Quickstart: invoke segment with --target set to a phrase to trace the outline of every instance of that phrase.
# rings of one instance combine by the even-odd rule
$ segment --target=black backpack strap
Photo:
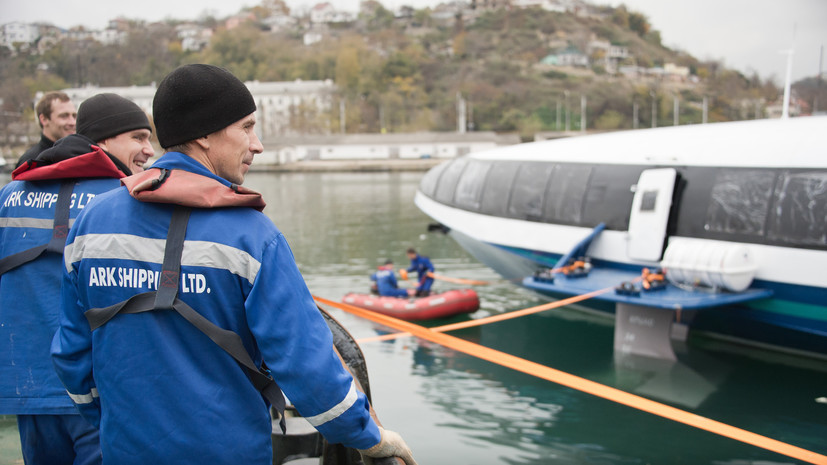
[[[93,331],[120,313],[138,313],[155,310],[174,310],[230,355],[244,368],[253,384],[280,414],[280,427],[284,433],[286,429],[284,413],[286,405],[284,396],[276,381],[270,376],[269,371],[263,371],[256,366],[243,344],[238,333],[221,328],[210,321],[177,297],[180,277],[181,260],[187,224],[191,209],[177,205],[172,216],[165,249],[164,260],[158,290],[135,295],[127,300],[105,308],[92,308],[84,313]]]
[[[30,248],[12,255],[0,259],[0,275],[4,274],[18,267],[35,260],[43,254],[47,252],[62,254],[68,234],[71,199],[71,195],[75,185],[75,180],[61,182],[55,209],[55,215],[52,232],[52,237],[48,243]]]

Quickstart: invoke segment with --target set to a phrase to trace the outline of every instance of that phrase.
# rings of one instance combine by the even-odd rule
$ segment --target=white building
[[[177,36],[181,41],[182,49],[185,51],[200,51],[207,45],[208,45],[213,33],[212,29],[203,27],[196,24],[181,24],[176,27],[176,32]]]
[[[143,110],[149,114],[152,112],[152,101],[154,97],[156,89],[155,85],[149,86],[107,87],[91,86],[76,88],[62,89],[71,99],[75,106],[79,108],[83,101],[91,97],[100,93],[115,93],[134,102]],[[43,96],[41,91],[35,97],[36,101]]]
[[[27,44],[32,44],[39,38],[39,27],[34,24],[30,24],[19,22],[13,22],[0,25],[0,45],[15,50],[14,43]]]
[[[566,5],[564,5],[555,0],[512,0],[511,6],[517,8],[522,8],[537,7],[546,11],[559,12],[561,13],[566,12]]]
[[[287,137],[264,140],[265,152],[256,156],[256,164],[266,165],[285,164],[300,161],[394,160],[409,160],[434,158],[441,159],[453,158],[471,153],[495,148],[499,146],[516,144],[521,141],[517,135],[501,135],[491,132],[473,132],[461,134],[452,132],[423,132],[404,134],[347,134],[306,137]]]
[[[332,107],[332,97],[336,88],[331,80],[319,81],[307,81],[298,80],[291,82],[262,82],[254,81],[245,83],[255,98],[258,107],[256,128],[259,135],[262,139],[274,137],[314,133],[328,134],[330,132],[329,117]]]
[[[324,24],[331,23],[348,22],[353,20],[353,15],[347,12],[338,10],[329,2],[323,2],[315,5],[310,11],[310,21],[314,24]]]
[[[670,75],[678,78],[685,79],[689,76],[690,72],[689,68],[685,66],[679,66],[673,63],[664,63],[664,72],[668,75]]]
[[[329,117],[332,103],[332,96],[336,89],[332,81],[303,81],[299,80],[290,82],[262,82],[254,81],[244,83],[253,95],[257,106],[256,119],[257,117],[256,132],[262,140],[275,137],[294,136],[307,133],[316,134],[329,134]],[[115,93],[134,102],[151,116],[152,110],[152,103],[156,90],[155,84],[147,86],[109,87],[88,86],[77,88],[63,89],[78,108],[87,99],[99,93]],[[35,95],[35,101],[43,96]]]
[[[262,23],[269,27],[271,32],[275,32],[289,30],[293,29],[297,26],[298,22],[297,18],[284,14],[274,14],[262,20]]]

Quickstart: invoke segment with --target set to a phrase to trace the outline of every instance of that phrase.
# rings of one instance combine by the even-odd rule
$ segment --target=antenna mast
[[[795,26],[794,24],[793,33],[793,46],[788,50],[781,53],[787,53],[787,63],[784,90],[782,114],[781,118],[785,119],[789,118],[789,109],[791,85],[792,62],[794,53],[795,33]]]

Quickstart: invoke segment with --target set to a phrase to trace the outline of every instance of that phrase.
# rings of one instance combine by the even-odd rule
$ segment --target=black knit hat
[[[114,93],[102,93],[94,96],[82,102],[77,114],[76,132],[87,137],[95,142],[99,142],[126,132],[138,129],[151,129],[149,121],[145,112],[133,102]]]
[[[158,137],[161,147],[166,148],[191,141],[218,131],[255,112],[256,105],[252,95],[244,84],[226,69],[204,64],[192,64],[179,67],[164,78],[157,89],[153,102],[153,114]]]

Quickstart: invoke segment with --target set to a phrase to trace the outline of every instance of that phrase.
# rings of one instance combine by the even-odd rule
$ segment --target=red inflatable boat
[[[479,300],[476,292],[471,289],[456,289],[425,297],[409,298],[384,297],[375,295],[350,293],[344,296],[342,301],[348,304],[404,320],[426,320],[446,317],[464,313],[470,313],[476,311],[479,307]]]

